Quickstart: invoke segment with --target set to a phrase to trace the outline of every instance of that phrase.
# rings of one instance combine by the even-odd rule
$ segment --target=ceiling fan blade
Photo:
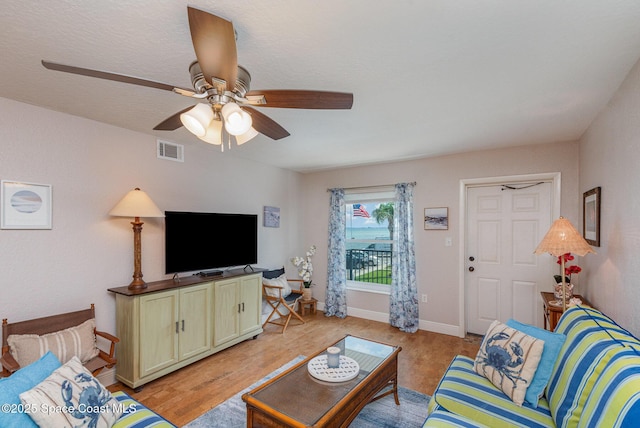
[[[174,114],[159,124],[154,127],[153,130],[157,130],[170,131],[175,130],[183,126],[183,125],[180,119],[180,115],[185,112],[193,108],[193,106],[190,106]]]
[[[255,109],[246,106],[242,106],[242,109],[248,111],[252,118],[252,125],[255,130],[269,137],[274,140],[278,140],[289,136],[289,132],[272,119]]]
[[[251,105],[267,107],[291,108],[310,109],[351,109],[353,102],[353,94],[349,93],[307,90],[255,90],[247,92],[246,97]]]
[[[166,84],[139,78],[108,72],[95,70],[73,66],[42,60],[42,65],[47,69],[75,74],[108,80],[154,88],[163,90],[174,91],[174,89],[184,91],[193,92],[193,90],[181,88]]]
[[[230,91],[235,88],[237,75],[237,55],[235,33],[231,22],[219,17],[192,7],[188,7],[188,15],[192,41],[197,59],[206,81],[216,87],[211,78],[223,79],[226,83],[226,90]]]

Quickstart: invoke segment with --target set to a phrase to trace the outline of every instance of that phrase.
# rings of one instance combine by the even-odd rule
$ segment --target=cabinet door
[[[211,336],[210,332],[211,318],[211,283],[188,287],[180,291],[180,312],[179,355],[180,359],[185,359],[198,354],[209,350],[211,346]]]
[[[239,279],[231,279],[229,280],[215,282],[214,287],[214,299],[215,303],[214,318],[214,347],[222,344],[239,336],[239,328],[238,317],[241,308],[238,299],[238,295]]]
[[[241,278],[240,291],[240,300],[241,304],[240,321],[240,335],[244,334],[255,328],[261,324],[261,275],[254,275]]]
[[[140,376],[143,377],[176,363],[179,359],[178,352],[178,290],[140,296]]]

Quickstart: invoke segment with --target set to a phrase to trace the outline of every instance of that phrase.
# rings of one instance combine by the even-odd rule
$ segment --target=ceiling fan
[[[193,89],[182,88],[149,80],[103,71],[89,69],[42,60],[42,64],[47,69],[171,91],[198,101],[196,105],[182,110],[172,115],[157,125],[154,130],[174,130],[184,126],[201,140],[214,144],[222,144],[222,127],[229,134],[235,136],[237,144],[241,144],[261,133],[275,140],[290,136],[289,132],[272,119],[253,107],[267,107],[309,109],[351,109],[353,102],[353,94],[349,93],[307,90],[250,90],[251,77],[248,71],[237,63],[237,55],[235,33],[232,23],[220,17],[192,7],[188,7],[188,17],[192,41],[197,59],[189,67]]]

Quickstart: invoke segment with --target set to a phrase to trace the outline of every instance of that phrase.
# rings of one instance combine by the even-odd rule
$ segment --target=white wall
[[[156,137],[0,98],[0,179],[51,184],[53,191],[53,228],[49,230],[0,230],[0,317],[15,321],[80,309],[96,303],[98,327],[115,334],[115,297],[106,289],[129,285],[133,271],[133,234],[129,219],[108,216],[108,212],[131,188],[138,187],[147,192],[162,210],[179,210],[252,213],[259,215],[259,267],[281,267],[295,250],[298,234],[298,205],[295,196],[299,190],[300,174],[235,158],[197,140],[185,147],[185,163],[156,159]],[[171,277],[164,274],[164,219],[143,219],[142,244],[142,271],[147,282]],[[262,228],[262,210],[265,205],[281,207],[281,228]]]
[[[327,253],[326,249],[329,205],[328,188],[391,184],[402,182],[416,181],[414,215],[417,267],[418,294],[428,294],[428,303],[420,303],[420,324],[436,331],[446,332],[457,331],[459,316],[458,270],[459,266],[459,185],[461,179],[504,176],[549,172],[561,172],[562,190],[561,214],[576,224],[581,219],[578,191],[578,146],[576,142],[570,142],[474,152],[410,161],[335,170],[303,175],[304,238],[298,251],[302,252],[305,246],[313,244],[319,245],[314,267],[314,281],[318,285],[313,293],[323,302],[326,289]],[[349,291],[347,297],[348,306],[355,313],[368,314],[377,319],[376,314],[388,313],[388,296],[354,291]],[[449,231],[425,231],[423,227],[423,210],[427,207],[449,207]],[[454,246],[445,247],[445,237],[452,237]],[[549,278],[549,291],[552,291],[553,278]]]
[[[595,248],[597,255],[590,254],[584,257],[581,265],[584,270],[580,275],[584,275],[588,282],[586,295],[591,302],[637,336],[640,336],[640,313],[638,309],[640,302],[640,208],[640,112],[640,62],[631,71],[617,93],[594,121],[580,142],[580,193],[585,192],[597,186],[601,186],[602,198],[600,246]]]

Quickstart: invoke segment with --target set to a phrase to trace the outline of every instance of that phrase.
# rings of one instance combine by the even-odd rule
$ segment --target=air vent
[[[169,142],[161,140],[157,140],[157,157],[160,159],[171,160],[173,161],[184,162],[184,146],[179,144]]]

